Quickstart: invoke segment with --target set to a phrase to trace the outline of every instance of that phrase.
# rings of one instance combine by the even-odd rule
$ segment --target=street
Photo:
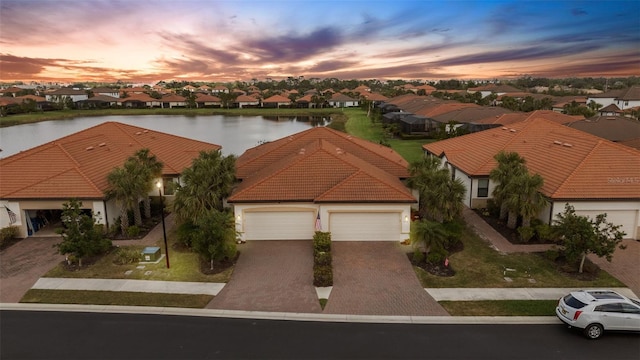
[[[606,334],[601,340],[591,341],[561,325],[437,325],[350,323],[280,321],[179,316],[169,315],[23,311],[0,311],[0,359],[127,359],[268,358],[359,358],[374,359],[397,358],[452,359],[640,359],[640,334]]]

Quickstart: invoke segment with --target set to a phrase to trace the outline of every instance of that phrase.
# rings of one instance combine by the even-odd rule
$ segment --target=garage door
[[[637,215],[637,211],[629,210],[620,210],[598,211],[590,211],[576,210],[577,215],[587,216],[590,218],[595,220],[596,216],[602,213],[606,213],[607,215],[606,221],[614,224],[615,225],[622,225],[621,230],[625,232],[626,234],[625,238],[637,238],[637,228],[638,224],[636,222]]]
[[[395,213],[330,213],[330,228],[332,240],[337,241],[399,241],[401,233],[401,214],[397,212]]]
[[[281,211],[277,212],[246,212],[244,218],[244,231],[246,240],[303,240],[312,239],[315,232],[315,212],[311,211]]]

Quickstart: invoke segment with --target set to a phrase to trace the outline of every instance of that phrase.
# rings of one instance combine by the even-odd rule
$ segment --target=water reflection
[[[0,157],[6,157],[31,148],[108,121],[114,121],[220,145],[225,155],[232,154],[241,155],[246,149],[257,146],[262,143],[272,141],[307,129],[311,127],[324,126],[330,122],[330,118],[313,116],[297,117],[285,116],[273,117],[251,116],[224,116],[220,115],[202,116],[170,115],[142,115],[140,116],[120,116],[86,117],[64,120],[50,121],[0,128]]]

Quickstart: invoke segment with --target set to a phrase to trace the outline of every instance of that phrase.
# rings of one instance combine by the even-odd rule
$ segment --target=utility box
[[[145,247],[142,252],[142,262],[153,262],[157,261],[160,257],[161,256],[160,247]]]

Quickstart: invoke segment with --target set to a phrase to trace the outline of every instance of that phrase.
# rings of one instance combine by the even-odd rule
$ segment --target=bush
[[[331,252],[331,236],[330,232],[324,232],[316,231],[313,239],[314,249],[314,254],[320,252]]]
[[[134,225],[127,228],[127,235],[130,237],[136,237],[140,234],[141,230],[137,225]]]
[[[521,227],[517,229],[517,230],[520,235],[521,240],[524,242],[530,242],[528,241],[532,239],[535,234],[535,232],[534,228],[530,227]]]
[[[540,241],[548,241],[553,240],[553,237],[552,228],[550,225],[542,223],[542,224],[536,226],[535,229],[537,235]]]
[[[447,257],[447,251],[441,248],[433,248],[427,255],[427,262],[431,263],[432,264],[438,264],[438,265],[443,263]]]
[[[14,239],[18,236],[18,227],[14,226],[10,226],[0,230],[0,246]]]
[[[331,253],[327,252],[319,252],[314,255],[314,264],[322,266],[329,265],[333,264],[332,263],[332,258]]]
[[[426,256],[425,255],[420,249],[416,248],[414,251],[412,258],[414,264],[419,264],[425,261]]]
[[[128,248],[118,248],[115,255],[114,263],[120,265],[130,264],[139,262],[141,259],[141,254],[140,250],[136,249]]]
[[[319,287],[325,287],[333,285],[333,280],[332,267],[329,265],[325,265],[323,266],[314,266],[314,286]]]

